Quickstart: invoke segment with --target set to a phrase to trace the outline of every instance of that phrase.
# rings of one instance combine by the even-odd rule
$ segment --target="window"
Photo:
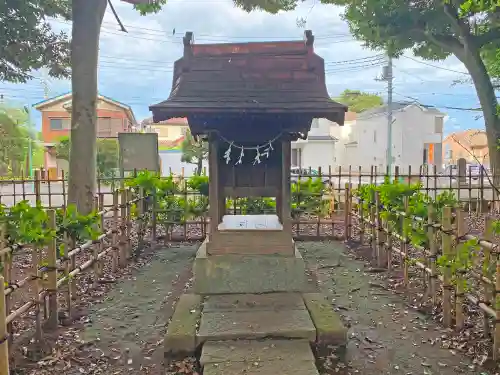
[[[291,162],[292,166],[298,166],[298,149],[292,149],[291,152]]]
[[[443,133],[443,118],[441,117],[435,117],[435,133]]]
[[[181,130],[181,135],[184,136],[186,135],[188,131],[188,127],[182,127]]]
[[[112,136],[111,127],[111,118],[98,118],[97,121],[97,137],[110,137]]]
[[[57,118],[53,118],[51,119],[50,120],[50,129],[53,130],[66,130],[71,128],[71,120],[69,119]]]

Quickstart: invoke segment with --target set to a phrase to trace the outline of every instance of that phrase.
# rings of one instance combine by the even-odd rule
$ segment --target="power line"
[[[442,67],[437,65],[431,64],[408,56],[404,56],[404,54],[402,57],[416,62],[418,63],[439,69],[443,70],[457,73],[470,76],[470,74],[469,73],[456,70]]]
[[[416,102],[425,106],[442,108],[447,109],[455,110],[468,111],[473,111],[475,112],[482,111],[482,108],[471,108],[455,107],[451,106],[433,105],[429,105],[421,103],[418,99],[413,97],[394,92],[394,93],[398,95],[412,100]]]

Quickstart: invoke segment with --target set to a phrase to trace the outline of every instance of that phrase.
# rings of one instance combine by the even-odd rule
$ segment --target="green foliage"
[[[200,140],[196,140],[188,130],[181,145],[182,154],[181,161],[197,165],[196,174],[201,176],[202,170],[202,161],[208,157],[208,142]]]
[[[47,21],[51,18],[61,18],[69,20],[71,16],[71,2],[67,0],[23,0],[21,1],[3,1],[0,7],[0,34],[2,38],[2,53],[0,53],[0,81],[23,83],[32,78],[32,72],[43,67],[48,68],[50,76],[61,78],[69,78],[70,54],[70,45],[68,36],[64,33],[56,33]]]
[[[197,191],[202,195],[207,197],[209,193],[209,181],[208,176],[198,175],[199,176],[194,176],[188,179],[187,184],[190,190]]]
[[[106,178],[114,177],[115,176],[119,161],[119,148],[118,141],[114,139],[97,139],[97,154],[96,156],[98,176]]]
[[[55,231],[49,227],[48,216],[45,210],[40,206],[31,206],[28,201],[21,201],[13,206],[8,210],[3,208],[2,211],[6,223],[8,240],[12,244],[25,244],[30,245],[36,248],[40,248],[46,246],[50,240],[55,236]]]
[[[339,97],[334,99],[335,100],[343,104],[348,106],[349,110],[350,111],[358,113],[366,110],[378,107],[383,105],[383,99],[379,95],[367,93],[362,92],[358,90],[352,90],[346,89],[341,93]]]
[[[28,112],[23,108],[2,104],[0,108],[0,174],[7,175],[21,176],[21,170],[25,169],[25,163],[28,157],[29,145],[30,140],[33,136],[30,127]],[[31,141],[32,151],[38,150],[37,142]]]
[[[99,177],[106,178],[110,178],[115,176],[116,169],[118,168],[119,148],[118,142],[113,139],[97,139],[97,172]],[[56,145],[56,154],[57,158],[69,161],[71,142],[69,136],[63,136],[58,141]]]
[[[402,183],[395,179],[391,181],[387,176],[383,184],[379,185],[369,184],[360,186],[354,193],[361,201],[364,215],[368,216],[371,210],[375,208],[375,198],[377,193],[380,201],[379,211],[382,219],[387,222],[389,230],[399,233],[410,240],[414,244],[420,246],[428,247],[428,240],[425,223],[427,223],[428,217],[428,209],[431,204],[434,208],[435,217],[441,217],[442,213],[442,209],[446,206],[456,206],[458,202],[452,191],[445,191],[439,194],[434,200],[428,195],[421,192],[421,184],[408,184]]]
[[[319,216],[324,216],[327,214],[329,207],[329,201],[324,199],[324,196],[326,192],[326,188],[321,178],[310,178],[302,179],[295,183],[291,183],[291,193],[292,215],[295,217],[305,213],[313,214]]]

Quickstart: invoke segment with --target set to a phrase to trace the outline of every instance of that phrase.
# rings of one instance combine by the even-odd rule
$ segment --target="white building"
[[[410,165],[412,173],[418,173],[420,166],[424,164],[437,165],[438,171],[442,169],[442,155],[443,125],[445,114],[433,107],[422,105],[418,103],[400,102],[393,104],[392,145],[392,166],[399,166],[400,173],[407,173]],[[360,165],[363,172],[369,172],[372,166],[376,166],[378,170],[386,171],[387,165],[387,145],[388,139],[387,106],[383,106],[360,113],[355,121],[348,122],[342,127],[323,119],[321,121],[330,123],[332,136],[338,139],[335,158],[337,164],[346,169],[350,167],[356,171]]]
[[[311,168],[315,170],[321,169],[322,173],[328,173],[330,166],[334,167],[335,161],[335,143],[339,140],[330,134],[330,127],[332,122],[322,119],[314,119],[311,125],[311,129],[308,134],[307,139],[302,139],[292,142],[292,152],[291,157],[293,166],[304,168]]]

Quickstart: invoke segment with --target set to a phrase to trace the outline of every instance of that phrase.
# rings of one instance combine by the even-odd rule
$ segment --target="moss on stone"
[[[347,330],[343,324],[339,316],[321,293],[305,293],[303,296],[304,302],[308,310],[314,325],[316,328],[316,337],[317,343],[337,345],[345,345],[347,342]]]
[[[165,349],[165,354],[169,356],[190,355],[194,353],[196,349],[196,335],[197,325],[201,316],[202,300],[202,296],[194,294],[183,294],[177,303],[171,321],[168,325],[164,343]]]

